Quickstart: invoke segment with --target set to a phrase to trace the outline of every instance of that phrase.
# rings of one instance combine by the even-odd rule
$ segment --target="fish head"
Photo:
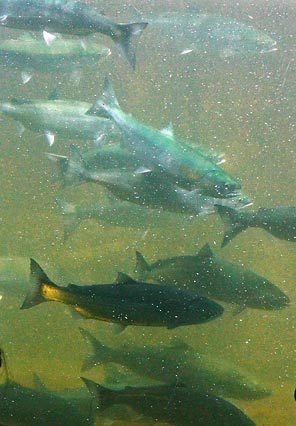
[[[212,197],[221,198],[231,198],[236,197],[241,194],[240,190],[241,188],[241,184],[233,179],[233,178],[225,173],[221,170],[211,170],[202,177],[200,181],[201,188],[201,192],[205,195]]]
[[[268,52],[276,50],[276,41],[272,39],[269,35],[262,31],[258,30],[250,25],[238,22],[230,21],[228,22],[223,22],[218,24],[213,32],[213,42],[220,53],[220,57],[226,58],[236,56],[242,56]]]
[[[274,285],[270,283],[265,283],[265,285],[261,285],[261,293],[259,296],[255,294],[253,298],[247,302],[251,303],[252,307],[261,309],[272,310],[277,310],[285,308],[289,306],[290,302],[289,297],[278,288]],[[256,286],[258,290],[260,287]]]

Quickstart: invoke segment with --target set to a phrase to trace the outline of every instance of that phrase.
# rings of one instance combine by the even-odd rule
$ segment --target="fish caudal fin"
[[[75,205],[64,200],[56,199],[56,202],[59,208],[62,215],[63,215],[64,233],[64,242],[68,239],[72,232],[74,232],[79,226],[81,222],[81,218],[79,216],[77,212],[77,209]]]
[[[144,30],[148,24],[146,21],[141,23],[119,24],[117,26],[117,31],[111,36],[116,45],[122,54],[129,62],[134,70],[136,66],[136,45],[139,38]]]
[[[96,407],[99,412],[102,412],[107,409],[107,408],[113,404],[112,399],[112,394],[116,393],[116,391],[114,391],[103,386],[98,384],[91,380],[83,377],[81,377],[81,379],[84,383],[88,389],[91,395],[95,398],[96,402]]]
[[[138,276],[140,279],[145,277],[145,275],[149,270],[150,272],[151,268],[149,264],[146,261],[142,254],[138,251],[136,251],[136,261],[135,272]]]
[[[244,223],[239,220],[239,214],[236,209],[229,207],[219,205],[215,205],[217,211],[226,226],[226,228],[221,246],[222,248],[226,246],[233,238],[248,227],[248,225]]]
[[[107,76],[104,81],[104,85],[103,92],[101,96],[85,114],[90,115],[99,116],[105,118],[112,118],[110,111],[113,108],[120,108],[117,98],[110,79]]]
[[[43,294],[43,288],[44,284],[48,284],[55,285],[47,276],[42,269],[34,259],[30,259],[30,270],[31,272],[30,277],[31,281],[34,286],[34,288],[28,293],[26,298],[21,307],[21,309],[27,309],[39,304],[47,301]]]
[[[87,357],[84,361],[82,367],[82,371],[88,370],[102,363],[108,362],[112,362],[111,351],[110,349],[94,337],[91,333],[84,329],[80,328],[79,329],[82,335],[86,342],[90,344],[92,351]]]

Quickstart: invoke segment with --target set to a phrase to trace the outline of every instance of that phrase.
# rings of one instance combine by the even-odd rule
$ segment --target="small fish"
[[[182,386],[169,385],[151,386],[127,386],[120,389],[109,389],[90,380],[82,377],[82,379],[91,392],[97,394],[98,413],[102,413],[108,408],[114,405],[126,405],[133,409],[136,416],[142,415],[154,419],[155,422],[161,422],[171,424],[178,426],[249,426],[255,426],[254,422],[236,406],[220,397],[199,393],[193,389]]]
[[[170,258],[158,261],[150,265],[147,263],[141,253],[137,252],[137,260],[136,269],[139,279],[173,285],[177,288],[185,289],[203,296],[219,300],[224,302],[237,304],[242,308],[270,309],[270,310],[286,308],[291,300],[280,289],[265,278],[248,269],[220,257],[213,252],[208,243],[199,252],[196,256],[182,256]]]
[[[51,99],[47,100],[13,99],[9,101],[0,102],[0,112],[5,115],[10,117],[22,124],[23,128],[39,133],[44,134],[44,136],[50,146],[55,142],[55,135],[65,139],[92,140],[95,141],[102,135],[108,135],[108,138],[120,138],[119,132],[115,127],[111,120],[88,116],[86,113],[90,106],[89,103],[72,100]]]
[[[108,224],[114,226],[135,228],[141,230],[146,230],[151,227],[153,228],[162,226],[165,221],[161,220],[167,218],[169,214],[167,213],[155,210],[151,210],[143,206],[139,206],[133,203],[115,200],[103,200],[100,202],[94,202],[90,204],[76,205],[63,200],[59,199],[56,201],[64,218],[64,232],[65,240],[79,227],[82,221],[89,219],[93,219],[102,224]]]
[[[0,419],[1,425],[26,426],[51,426],[55,425],[72,426],[79,426],[94,425],[94,418],[96,406],[96,401],[94,393],[89,399],[87,415],[77,407],[74,401],[60,397],[57,392],[52,392],[43,385],[39,385],[37,389],[26,387],[18,383],[13,381],[9,378],[8,369],[5,356],[3,350],[0,350],[0,372],[4,378],[4,382],[0,386]]]
[[[296,206],[280,206],[272,208],[260,208],[257,212],[239,211],[233,208],[224,206],[217,206],[217,211],[226,225],[226,229],[221,247],[225,247],[236,235],[250,227],[255,227],[263,229],[277,238],[293,242],[296,242]]]
[[[214,319],[223,314],[223,309],[220,305],[205,298],[184,291],[180,291],[164,286],[139,282],[120,272],[116,284],[104,285],[87,285],[81,286],[70,284],[66,287],[59,287],[50,280],[38,264],[31,258],[31,277],[35,287],[32,293],[28,294],[21,308],[26,309],[47,301],[55,301],[67,304],[83,317],[120,324],[123,328],[129,325],[156,326],[162,326],[172,329],[182,325],[187,325],[203,323]]]
[[[122,145],[126,147],[130,152],[151,170],[166,174],[174,179],[175,183],[187,190],[189,185],[193,189],[198,189],[203,195],[210,196],[217,198],[229,198],[241,196],[241,184],[224,171],[213,159],[211,155],[201,148],[192,149],[192,146],[178,139],[166,130],[161,131],[148,126],[138,121],[132,116],[122,111],[120,107],[111,83],[107,77],[102,96],[88,112],[87,114],[112,119],[119,127],[123,135]]]
[[[219,357],[219,359],[196,351],[184,342],[176,339],[169,346],[160,341],[155,345],[137,346],[128,342],[120,344],[114,348],[102,343],[87,331],[81,329],[82,335],[93,349],[83,364],[83,370],[87,370],[99,364],[106,363],[115,363],[126,367],[138,374],[170,385],[182,384],[199,392],[223,397],[247,400],[258,399],[268,396],[272,393],[247,373],[236,367],[233,363],[229,363]]]
[[[32,77],[34,71],[43,73],[56,72],[63,74],[80,70],[88,65],[96,65],[102,59],[107,57],[111,54],[111,50],[104,46],[89,40],[83,48],[79,40],[62,39],[58,36],[54,42],[48,46],[40,39],[36,39],[31,36],[26,34],[25,36],[14,39],[0,40],[0,48],[1,66],[22,70],[22,79],[24,84],[28,82]]]
[[[81,1],[63,0],[46,0],[42,1],[34,0],[8,0],[0,3],[0,25],[13,28],[34,31],[43,31],[45,42],[49,45],[55,41],[56,36],[49,31],[58,33],[84,36],[96,33],[101,33],[109,37],[113,40],[120,51],[129,62],[134,69],[136,63],[135,50],[135,45],[136,41],[140,36],[148,24],[146,22],[125,24],[117,24],[105,16],[99,13],[91,6]]]

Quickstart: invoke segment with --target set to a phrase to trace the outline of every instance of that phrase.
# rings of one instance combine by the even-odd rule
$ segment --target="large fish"
[[[217,206],[217,210],[227,227],[226,228],[222,244],[222,247],[226,246],[236,235],[250,227],[254,227],[261,228],[268,232],[277,238],[293,242],[296,242],[296,206],[281,206],[270,208],[260,208],[257,212],[239,211],[233,208],[225,206]]]
[[[96,406],[95,396],[89,397],[88,407],[89,407],[87,415],[79,409],[75,402],[70,399],[62,398],[55,392],[51,392],[43,386],[37,389],[27,387],[11,380],[9,376],[6,361],[3,350],[0,350],[0,371],[4,377],[4,381],[0,386],[0,421],[1,425],[10,426],[51,426],[55,425],[60,426],[81,426],[94,425],[94,417]]]
[[[77,183],[86,182],[95,182],[107,188],[113,195],[119,199],[155,209],[161,208],[166,211],[191,215],[198,215],[216,213],[215,205],[219,204],[234,205],[241,208],[244,204],[249,204],[250,200],[246,198],[240,197],[222,199],[203,195],[199,190],[189,190],[182,188],[175,184],[163,174],[158,172],[154,172],[144,167],[140,167],[134,171],[128,170],[122,170],[118,168],[107,170],[94,169],[88,166],[84,159],[77,148],[73,146],[71,149],[71,155],[64,176],[64,183],[73,182]],[[132,165],[127,162],[127,166]]]
[[[83,317],[116,323],[124,327],[131,325],[154,326],[162,326],[172,329],[184,325],[203,323],[215,319],[223,313],[223,309],[220,305],[205,298],[186,292],[155,284],[147,284],[135,281],[127,275],[119,273],[117,283],[108,285],[92,285],[78,286],[70,283],[67,287],[59,287],[51,281],[37,263],[31,259],[31,274],[34,285],[34,291],[28,294],[21,308],[26,309],[47,301],[55,301],[64,303],[70,306]]]
[[[264,31],[257,29],[252,25],[254,21],[247,23],[236,20],[230,17],[204,13],[193,8],[189,8],[177,11],[168,11],[157,13],[142,14],[138,12],[137,17],[142,19],[149,23],[149,26],[159,29],[162,33],[175,47],[181,45],[185,48],[181,53],[191,53],[192,51],[210,53],[218,56],[222,58],[230,58],[236,56],[242,57],[257,54],[267,53],[276,50],[277,43]]]
[[[98,411],[103,413],[106,409],[115,405],[125,405],[131,408],[135,411],[135,416],[140,415],[154,419],[155,422],[162,422],[179,426],[251,426],[255,426],[255,423],[237,407],[229,402],[219,397],[200,393],[193,389],[188,387],[172,385],[125,387],[118,389],[110,389],[96,383],[86,378],[81,378],[92,393],[96,393],[97,397]]]
[[[34,71],[43,73],[56,72],[65,74],[71,72],[74,78],[78,79],[80,74],[85,66],[90,65],[95,65],[103,58],[105,58],[112,53],[109,48],[89,40],[84,43],[78,40],[65,39],[57,38],[54,43],[48,46],[41,40],[26,34],[25,36],[14,39],[1,40],[0,45],[1,66],[7,67],[20,70],[23,83],[27,83],[32,78]]]
[[[152,170],[158,170],[174,178],[177,183],[181,186],[188,184],[197,189],[204,195],[221,198],[234,197],[240,195],[241,185],[229,175],[217,164],[210,158],[209,154],[200,148],[198,150],[178,139],[170,133],[152,128],[138,121],[132,116],[122,111],[119,105],[110,81],[106,79],[102,96],[88,112],[88,114],[102,117],[111,118],[119,127],[123,134],[123,143],[130,151],[132,155],[141,160],[144,165]]]
[[[14,99],[10,101],[4,101],[0,103],[0,112],[12,118],[20,123],[23,127],[35,132],[44,134],[50,146],[54,143],[56,134],[66,139],[90,140],[99,141],[103,138],[119,137],[119,133],[113,122],[107,119],[89,116],[86,113],[89,108],[89,104],[81,101],[52,99],[46,100]]]
[[[198,294],[225,302],[238,304],[242,308],[246,307],[264,309],[281,309],[289,305],[289,298],[280,289],[265,278],[248,269],[220,257],[214,253],[207,243],[196,256],[182,256],[170,258],[158,261],[150,265],[147,263],[141,254],[137,251],[137,259],[136,270],[139,278],[143,280],[169,284],[179,288],[189,290]]]
[[[225,397],[240,399],[258,399],[268,396],[272,393],[264,387],[248,374],[225,361],[198,352],[183,342],[177,341],[168,346],[160,342],[152,346],[147,345],[141,346],[131,345],[128,341],[115,348],[103,344],[90,333],[85,330],[81,330],[82,334],[92,347],[92,351],[88,358],[84,361],[83,369],[87,370],[101,363],[107,363],[112,362],[126,367],[138,374],[144,376],[169,384],[183,384],[200,392],[204,392]]]
[[[66,34],[77,35],[88,35],[96,33],[101,33],[111,38],[115,43],[121,52],[127,59],[134,69],[136,60],[134,42],[141,34],[146,27],[147,23],[118,24],[107,17],[99,13],[91,6],[83,2],[70,0],[0,0],[0,24],[9,27],[17,29],[23,29],[31,31],[43,31],[45,41],[49,44],[54,38],[52,34],[48,33],[50,31]]]

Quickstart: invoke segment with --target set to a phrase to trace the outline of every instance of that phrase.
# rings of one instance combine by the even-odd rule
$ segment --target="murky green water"
[[[49,148],[44,137],[26,130],[20,139],[15,122],[5,117],[1,122],[0,159],[2,181],[0,198],[1,238],[1,256],[19,256],[36,259],[57,284],[113,282],[119,270],[133,274],[136,248],[152,261],[166,257],[195,253],[208,241],[221,256],[250,268],[279,286],[291,299],[290,307],[280,311],[246,310],[233,317],[233,308],[225,304],[225,314],[219,319],[204,325],[182,327],[172,331],[162,328],[130,327],[120,335],[114,335],[109,325],[98,321],[74,321],[65,305],[50,303],[25,311],[19,311],[25,292],[7,294],[1,301],[1,344],[5,350],[11,376],[22,384],[33,385],[32,373],[36,371],[49,387],[56,390],[80,386],[80,368],[88,350],[78,330],[82,325],[108,344],[127,341],[131,346],[170,341],[176,335],[195,348],[244,368],[273,391],[272,397],[254,401],[235,401],[260,426],[295,425],[295,358],[296,292],[295,288],[296,256],[294,244],[276,239],[264,231],[255,228],[241,234],[223,250],[219,249],[223,234],[223,225],[217,214],[191,220],[169,215],[162,226],[143,229],[117,227],[85,220],[64,244],[63,239],[63,219],[54,201],[60,194],[60,188],[53,175],[54,166],[43,154],[48,151],[67,156],[71,142],[57,137],[54,146]],[[46,98],[58,86],[64,98],[92,102],[101,93],[104,76],[110,74],[122,107],[140,120],[157,128],[163,128],[172,120],[177,135],[194,142],[198,136],[203,144],[225,154],[227,160],[223,168],[241,180],[244,191],[254,202],[254,209],[279,205],[296,205],[295,190],[295,99],[296,93],[295,68],[295,36],[296,8],[294,2],[287,0],[281,2],[213,1],[193,1],[202,11],[219,14],[248,22],[271,35],[278,43],[278,50],[267,54],[233,58],[226,60],[210,55],[189,53],[180,56],[180,47],[172,48],[170,41],[148,27],[141,38],[137,54],[137,68],[135,72],[120,58],[114,46],[107,38],[96,36],[112,49],[112,55],[94,67],[86,67],[78,85],[70,81],[67,74],[35,74],[30,82],[24,85],[20,81],[20,69],[11,70],[1,69],[1,98],[6,100],[13,97]],[[99,9],[121,21],[129,21],[133,18],[127,4],[132,4],[144,11],[180,10],[188,4],[182,1],[147,1],[143,2],[98,1]],[[64,190],[64,197],[74,203],[95,201],[102,191],[95,183]],[[102,369],[92,369],[88,376],[98,382],[102,377]],[[16,34],[11,30],[1,28],[0,39]],[[92,147],[94,142],[76,142],[80,148]]]

